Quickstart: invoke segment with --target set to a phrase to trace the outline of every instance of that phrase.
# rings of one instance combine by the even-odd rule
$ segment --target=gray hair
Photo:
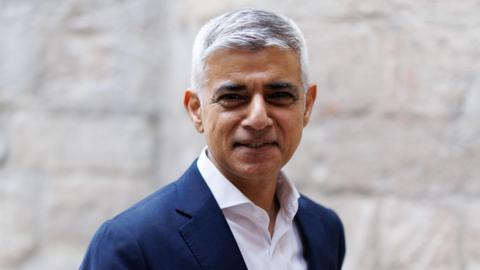
[[[203,89],[205,67],[207,58],[218,50],[223,48],[251,50],[254,51],[269,47],[277,47],[294,51],[298,55],[300,64],[302,82],[304,89],[307,89],[309,81],[308,74],[308,58],[305,40],[298,26],[290,19],[267,11],[252,9],[243,9],[224,14],[210,20],[201,28],[194,41],[192,56],[191,87],[197,91]]]

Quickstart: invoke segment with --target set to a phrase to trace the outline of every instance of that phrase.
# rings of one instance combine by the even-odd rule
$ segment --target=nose
[[[247,112],[245,117],[242,122],[243,127],[249,127],[255,130],[262,130],[272,125],[273,121],[268,114],[268,110],[267,105],[262,95],[257,94],[253,96],[248,107],[246,108]]]

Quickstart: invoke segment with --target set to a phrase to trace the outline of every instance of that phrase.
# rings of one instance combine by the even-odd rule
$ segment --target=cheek
[[[303,118],[301,114],[299,113],[295,113],[289,112],[291,113],[280,113],[276,115],[276,118],[279,124],[280,125],[288,131],[291,132],[295,132],[295,129],[298,129],[298,127],[302,126],[303,122]]]
[[[231,136],[234,125],[234,120],[232,117],[228,117],[228,115],[216,115],[215,117],[211,117],[208,121],[207,129],[208,131],[208,135],[212,143],[217,145],[224,144],[229,141],[229,137]]]
[[[302,115],[298,114],[293,114],[289,116],[291,117],[285,117],[285,114],[281,115],[278,115],[278,119],[279,127],[281,131],[284,140],[285,140],[290,144],[297,144],[297,141],[299,141],[303,130],[303,119]]]

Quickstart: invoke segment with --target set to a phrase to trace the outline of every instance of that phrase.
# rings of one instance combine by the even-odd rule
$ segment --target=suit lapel
[[[188,221],[179,227],[179,231],[183,238],[201,266],[202,269],[247,269],[238,246],[222,212],[198,170],[195,161],[177,184],[178,202],[177,212],[188,217]]]
[[[326,233],[323,226],[317,226],[323,221],[318,221],[316,216],[310,210],[306,201],[301,197],[299,200],[299,208],[295,217],[295,221],[301,235],[304,251],[304,256],[307,262],[308,268],[310,270],[331,269],[328,265],[329,261],[328,250],[324,244],[328,242],[326,238]],[[316,223],[316,227],[312,225]]]

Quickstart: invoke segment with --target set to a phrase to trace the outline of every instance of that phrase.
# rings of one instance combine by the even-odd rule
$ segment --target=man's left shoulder
[[[323,224],[329,228],[338,230],[339,229],[343,230],[343,225],[341,220],[337,213],[332,209],[322,205],[302,194],[300,195],[299,202],[299,211],[303,211],[301,213],[307,215],[309,219],[313,222],[317,221]]]
[[[310,258],[311,259],[320,265],[327,262],[331,262],[332,268],[330,269],[341,269],[345,255],[346,249],[344,230],[342,222],[340,218],[335,211],[318,203],[303,195],[299,199],[299,208],[297,213],[296,220],[300,230],[303,234],[304,238],[307,243],[306,247],[309,248]]]

